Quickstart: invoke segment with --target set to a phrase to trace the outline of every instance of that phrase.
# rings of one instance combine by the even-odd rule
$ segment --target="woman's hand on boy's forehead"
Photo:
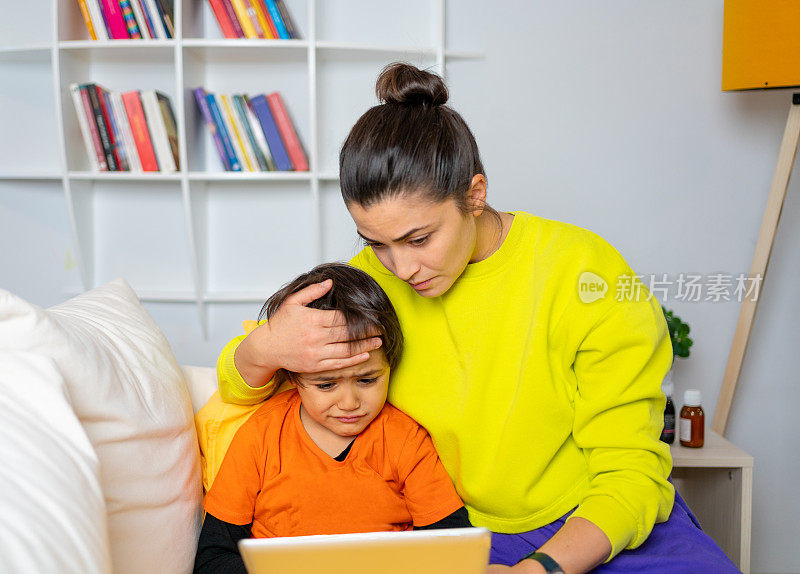
[[[309,308],[308,304],[322,296],[330,289],[332,282],[328,281],[311,285],[288,297],[266,324],[259,328],[267,327],[262,347],[269,355],[269,362],[276,368],[283,368],[294,372],[313,373],[348,367],[359,364],[368,360],[370,351],[379,347],[382,339],[373,337],[353,342],[349,340],[347,326],[342,312]]]

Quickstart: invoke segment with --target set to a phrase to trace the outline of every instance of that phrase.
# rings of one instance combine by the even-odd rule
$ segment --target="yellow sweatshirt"
[[[667,479],[672,467],[669,446],[659,440],[666,400],[659,386],[671,363],[672,350],[660,305],[613,247],[596,234],[578,227],[517,211],[503,246],[486,260],[468,265],[463,274],[443,296],[423,299],[411,287],[391,274],[367,247],[350,262],[376,279],[396,307],[406,341],[399,367],[391,375],[389,401],[426,427],[475,524],[501,533],[519,533],[546,525],[578,506],[572,517],[584,517],[602,529],[613,545],[612,555],[645,542],[655,522],[666,521],[673,505],[674,489]],[[269,385],[257,390],[247,386],[233,365],[233,354],[242,337],[235,338],[223,351],[217,364],[222,398],[235,403],[264,400],[275,390]]]

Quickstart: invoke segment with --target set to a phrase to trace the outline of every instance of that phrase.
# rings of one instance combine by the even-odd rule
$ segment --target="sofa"
[[[179,366],[164,335],[140,303],[133,289],[120,279],[45,310],[9,292],[0,289],[0,533],[0,573],[175,574],[191,572],[202,515],[202,484],[199,451],[193,416],[216,389],[215,369]]]

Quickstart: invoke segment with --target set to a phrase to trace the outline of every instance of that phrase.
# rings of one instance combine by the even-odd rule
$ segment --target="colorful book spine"
[[[267,166],[266,171],[276,171],[277,169],[273,158],[271,154],[267,140],[252,107],[252,103],[247,95],[242,95],[243,101],[247,118],[256,141],[264,157]]]
[[[140,22],[143,22],[139,29],[146,29],[149,39],[158,39],[158,34],[148,10],[147,3],[145,0],[134,0],[134,6],[137,6],[142,15]]]
[[[113,150],[113,141],[109,123],[101,105],[102,99],[99,93],[99,88],[94,84],[88,84],[86,86],[92,108],[94,119],[98,129],[108,168],[108,171],[119,171],[117,158]]]
[[[219,134],[223,142],[224,148],[228,159],[228,163],[231,171],[242,171],[241,163],[236,155],[230,135],[227,130],[222,114],[216,100],[215,94],[209,93],[207,96],[207,101]]]
[[[104,109],[113,135],[114,145],[119,171],[130,171],[129,165],[120,126],[115,115],[108,91],[104,89],[99,89],[99,94],[101,98],[101,105]]]
[[[201,114],[214,143],[223,166],[226,171],[231,171],[230,167],[223,143],[216,125],[213,118],[206,98],[206,94],[203,88],[199,87],[194,90],[195,99]]]
[[[143,5],[146,9],[149,19],[154,31],[153,38],[160,39],[167,39],[167,33],[163,23],[160,17],[158,8],[155,0],[143,0]]]
[[[109,40],[109,31],[100,6],[99,0],[86,0],[86,3],[96,35],[98,40]]]
[[[141,39],[142,35],[135,17],[133,9],[131,4],[131,0],[119,0],[119,4],[126,28],[131,39]]]
[[[87,5],[86,0],[78,0],[81,13],[88,31],[89,35],[92,40],[96,40],[98,39],[92,22],[90,13]]]
[[[114,112],[115,117],[121,133],[124,144],[129,165],[129,170],[133,172],[142,172],[142,168],[131,130],[120,92],[111,92],[109,95]]]
[[[270,16],[275,25],[280,39],[291,39],[291,38],[281,16],[280,12],[275,1],[276,0],[264,0],[269,11]]]
[[[267,98],[292,164],[295,171],[308,171],[309,168],[307,159],[283,101],[278,92],[272,92]]]
[[[231,0],[234,9],[238,20],[244,32],[245,38],[252,39],[257,39],[258,37],[247,13],[246,7],[243,0]]]
[[[141,92],[141,96],[142,104],[147,122],[160,171],[164,173],[170,173],[176,171],[176,166],[171,152],[166,129],[159,106],[158,99],[155,90],[147,90]]]
[[[255,9],[251,0],[243,0],[248,17],[253,27],[258,38],[263,39],[266,37],[264,32],[259,21],[257,13]]]
[[[272,19],[269,15],[269,11],[264,1],[265,0],[255,0],[259,5],[266,16],[268,28],[269,28],[270,32],[271,39],[279,39],[278,33],[274,23]]]
[[[161,19],[168,39],[174,38],[173,12],[174,8],[171,0],[155,0],[159,13]]]
[[[285,5],[284,0],[275,0],[277,6],[281,15],[284,24],[289,34],[291,39],[296,39],[300,37],[297,31],[297,27],[294,22],[288,9]]]
[[[249,145],[249,149],[253,157],[250,159],[255,161],[254,166],[260,171],[268,171],[268,167],[262,151],[260,149],[250,126],[245,109],[244,103],[241,95],[233,95],[231,98],[234,109]]]
[[[237,34],[222,0],[209,0],[209,3],[222,32],[225,38],[234,39],[239,37]]]
[[[122,98],[131,128],[137,150],[142,166],[143,171],[148,172],[153,172],[160,171],[153,147],[140,96],[138,91],[130,91],[122,94]]]
[[[100,152],[98,156],[95,140],[88,120],[92,118],[90,105],[88,112],[85,108],[80,88],[77,84],[71,84],[69,88],[78,119],[79,126],[85,146],[88,159],[94,171],[101,171],[99,158],[102,157],[102,162],[105,163],[105,159],[102,152],[102,146],[99,141],[99,137],[97,137],[97,143],[100,147]]]
[[[165,95],[156,91],[156,95],[163,120],[171,153],[175,164],[176,170],[180,169],[179,149],[177,127],[176,119],[173,112],[170,99]]]
[[[120,7],[118,0],[100,0],[100,6],[109,28],[110,36],[113,39],[129,39],[130,37]]]
[[[292,165],[285,148],[265,95],[259,95],[251,99],[252,105],[267,140],[278,171],[292,171]]]
[[[131,5],[142,39],[151,39],[152,37],[146,21],[145,14],[140,0],[131,0]]]
[[[250,0],[251,3],[256,13],[259,24],[264,34],[265,39],[275,39],[278,37],[271,30],[268,13],[265,6],[263,5],[263,1],[259,0]]]
[[[222,0],[225,9],[229,16],[231,20],[237,35],[237,38],[244,38],[245,36],[244,31],[239,21],[232,3],[231,0]]]
[[[222,102],[222,107],[223,117],[226,122],[226,127],[229,127],[229,132],[233,134],[233,143],[238,155],[247,171],[256,171],[252,161],[253,157],[251,152],[249,152],[240,126],[231,106],[229,97],[225,94],[220,94],[219,97]]]

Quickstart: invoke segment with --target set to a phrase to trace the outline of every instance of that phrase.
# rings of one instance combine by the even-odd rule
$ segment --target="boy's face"
[[[313,439],[334,435],[341,437],[352,437],[363,431],[378,414],[386,401],[390,369],[385,357],[383,350],[379,348],[370,352],[370,360],[355,366],[318,373],[298,373],[299,384],[296,384],[303,408],[311,420],[305,422],[306,430]]]

